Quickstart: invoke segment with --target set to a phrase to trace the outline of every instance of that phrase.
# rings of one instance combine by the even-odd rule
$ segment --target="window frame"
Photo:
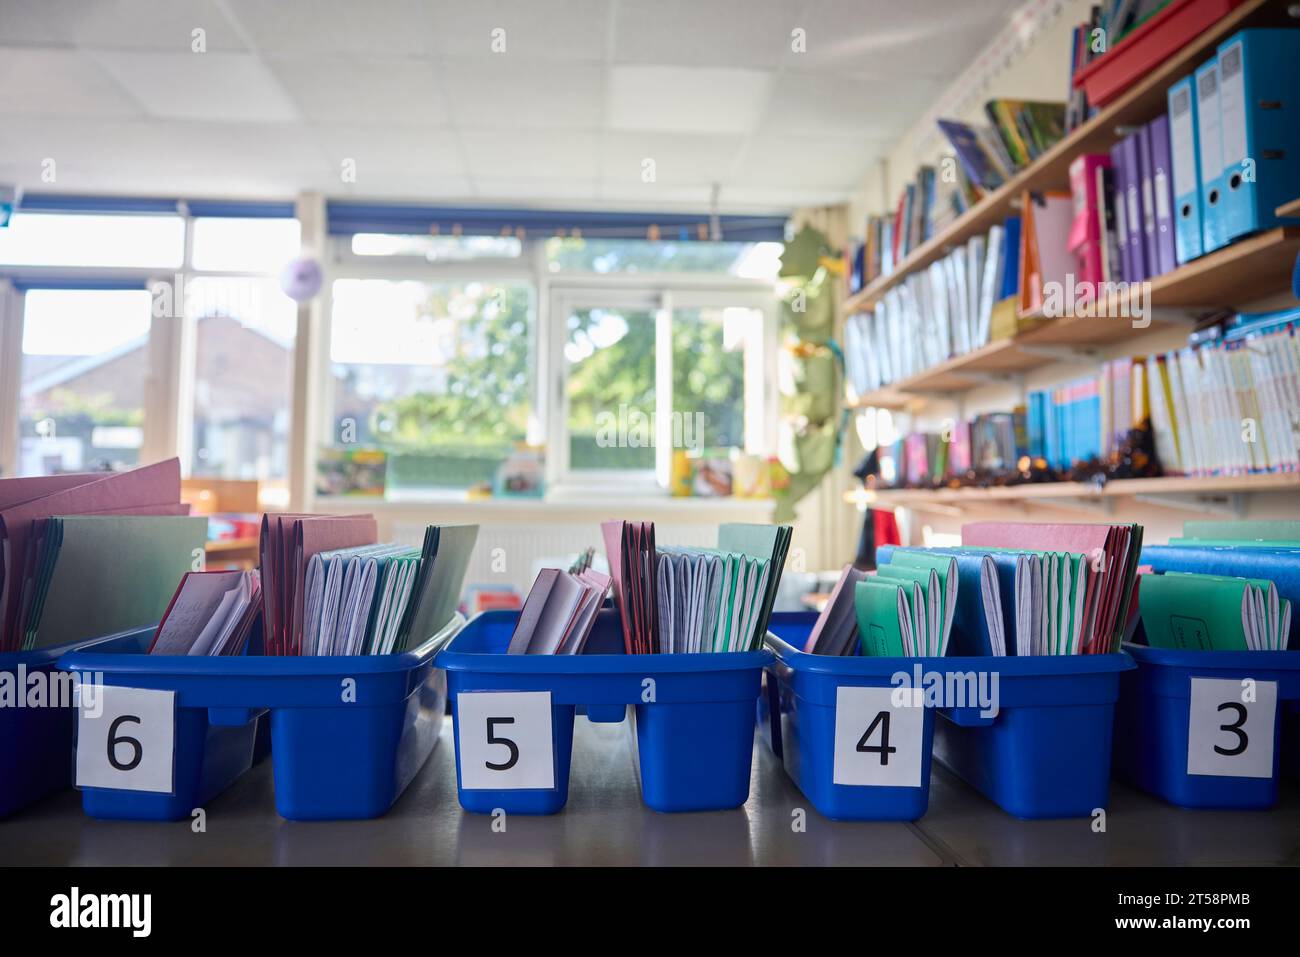
[[[525,239],[520,256],[434,262],[414,257],[359,256],[351,252],[351,236],[325,236],[323,225],[311,222],[310,206],[299,203],[296,212],[303,249],[317,248],[323,275],[322,295],[299,308],[289,415],[291,438],[287,483],[290,494],[300,493],[301,508],[315,503],[315,464],[318,448],[331,443],[333,396],[329,388],[332,284],[339,279],[411,280],[425,282],[521,282],[532,286],[535,320],[529,333],[535,370],[533,388],[535,431],[530,428],[529,440],[546,447],[547,498],[626,495],[624,479],[651,496],[667,496],[666,481],[672,448],[657,441],[655,476],[637,469],[625,475],[606,471],[573,472],[568,469],[567,388],[563,348],[566,337],[564,304],[586,296],[600,304],[654,301],[670,320],[674,309],[738,306],[759,310],[764,325],[756,347],[755,376],[747,356],[745,380],[745,448],[764,456],[775,453],[777,420],[777,299],[772,281],[706,273],[634,273],[550,272],[543,237]],[[17,283],[52,281],[77,283],[81,288],[118,288],[127,281],[150,291],[155,283],[206,278],[266,279],[268,273],[193,268],[195,216],[182,209],[184,247],[181,265],[173,272],[158,268],[46,266],[0,266],[0,351],[6,364],[0,368],[0,476],[15,475],[18,461],[21,348],[26,294]],[[182,314],[182,318],[152,317],[148,339],[150,381],[145,393],[143,462],[179,455],[183,476],[192,472],[197,317]],[[668,368],[656,368],[656,380],[671,383],[671,350],[662,351]],[[610,479],[619,479],[613,494]]]
[[[763,281],[705,275],[688,279],[689,274],[584,275],[552,280],[543,330],[545,365],[539,369],[539,381],[544,382],[539,408],[547,439],[547,483],[559,496],[582,497],[609,492],[610,479],[638,493],[666,495],[673,451],[668,437],[671,427],[673,369],[671,339],[675,310],[736,307],[755,309],[761,316],[761,332],[745,361],[744,404],[746,416],[744,450],[765,456],[774,453],[777,416],[776,359],[778,346],[776,296],[770,284]],[[569,405],[567,364],[563,352],[567,337],[566,319],[573,309],[604,306],[655,310],[657,317],[656,342],[656,463],[653,473],[641,470],[583,470],[570,468],[568,422]]]
[[[182,259],[178,267],[117,267],[0,265],[0,341],[7,356],[11,342],[17,344],[12,386],[7,375],[0,397],[0,477],[17,475],[20,442],[21,346],[25,320],[26,290],[16,284],[59,283],[86,289],[116,289],[129,282],[150,293],[158,282],[175,283],[179,275],[185,283],[199,279],[275,279],[272,273],[234,270],[196,269],[193,265],[195,222],[200,218],[181,208],[174,215],[184,223]],[[144,391],[144,434],[140,457],[145,463],[178,456],[182,475],[188,479],[192,471],[197,318],[182,310],[178,317],[152,316],[147,339],[149,378]],[[292,416],[293,395],[306,370],[298,363],[296,349],[290,398],[290,432],[296,427]],[[292,488],[295,464],[291,452],[288,476],[274,480]],[[300,217],[290,216],[299,221],[300,243],[306,240],[305,226]],[[117,212],[98,215],[129,217],[137,213]],[[66,215],[56,212],[41,215]]]

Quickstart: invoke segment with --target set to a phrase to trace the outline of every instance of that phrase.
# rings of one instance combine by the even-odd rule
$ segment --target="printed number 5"
[[[515,724],[515,717],[490,717],[486,719],[487,729],[487,741],[489,745],[504,745],[509,751],[509,759],[503,763],[497,763],[490,761],[485,761],[485,765],[489,770],[498,771],[506,771],[515,766],[519,759],[519,748],[513,740],[502,736],[497,736],[495,730],[495,724]]]
[[[1238,741],[1237,745],[1230,749],[1214,744],[1214,751],[1220,755],[1229,756],[1241,755],[1247,748],[1249,741],[1248,737],[1242,726],[1247,722],[1248,712],[1245,706],[1239,702],[1231,701],[1219,705],[1216,711],[1221,712],[1228,710],[1235,711],[1237,716],[1235,722],[1219,726],[1221,731],[1236,734]]]
[[[886,711],[880,711],[875,717],[856,745],[856,751],[862,753],[879,753],[881,766],[887,766],[889,762],[889,755],[897,752],[898,748],[889,746],[890,724],[890,713]],[[881,730],[879,745],[871,745],[867,743],[878,726]]]

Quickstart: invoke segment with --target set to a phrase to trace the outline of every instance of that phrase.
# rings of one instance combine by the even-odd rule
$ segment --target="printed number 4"
[[[485,761],[485,765],[489,770],[498,771],[506,771],[515,766],[518,762],[520,754],[518,746],[513,740],[496,734],[495,724],[515,724],[515,717],[490,717],[486,719],[487,731],[487,744],[492,745],[504,745],[509,751],[509,759],[503,763],[497,763],[490,761]]]
[[[889,746],[890,718],[890,713],[886,711],[879,711],[856,745],[856,751],[860,753],[879,753],[881,766],[887,766],[889,762],[889,755],[897,752],[898,748]],[[869,745],[868,742],[878,727],[881,729],[879,745]]]

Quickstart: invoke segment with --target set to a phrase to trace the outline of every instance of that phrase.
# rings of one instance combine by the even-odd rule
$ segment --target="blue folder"
[[[1196,102],[1192,77],[1187,77],[1170,87],[1167,96],[1170,120],[1172,168],[1172,189],[1174,197],[1175,241],[1178,264],[1184,264],[1202,255],[1202,234],[1199,155]]]
[[[1300,31],[1285,29],[1246,29],[1236,34],[1219,46],[1220,104],[1223,151],[1223,221],[1226,242],[1283,223],[1275,214],[1276,208],[1300,195],[1300,72]]]
[[[981,561],[985,554],[992,558],[997,569],[999,606],[1008,655],[1015,654],[1016,637],[1015,600],[1016,554],[1012,553],[988,552],[958,548],[901,548],[890,544],[878,548],[876,554],[878,563],[889,564],[894,553],[899,550],[945,555],[956,559],[958,571],[958,595],[949,653],[955,656],[991,656],[993,652],[989,629],[983,605],[981,583]]]
[[[1187,572],[1273,580],[1280,597],[1291,600],[1293,612],[1288,649],[1300,649],[1300,616],[1295,613],[1300,607],[1300,548],[1249,547],[1198,545],[1167,545],[1163,546],[1147,546],[1141,551],[1140,563],[1149,565],[1157,572]]]

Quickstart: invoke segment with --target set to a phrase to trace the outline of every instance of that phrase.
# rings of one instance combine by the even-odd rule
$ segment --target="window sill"
[[[394,491],[384,497],[362,496],[317,496],[314,506],[327,512],[366,511],[398,511],[422,508],[450,507],[460,512],[527,512],[531,513],[568,512],[617,513],[631,516],[650,512],[673,513],[702,513],[733,512],[770,515],[775,503],[770,499],[758,499],[674,497],[649,493],[628,496],[579,494],[572,490],[554,489],[543,498],[510,497],[470,498],[465,492],[448,490]]]

